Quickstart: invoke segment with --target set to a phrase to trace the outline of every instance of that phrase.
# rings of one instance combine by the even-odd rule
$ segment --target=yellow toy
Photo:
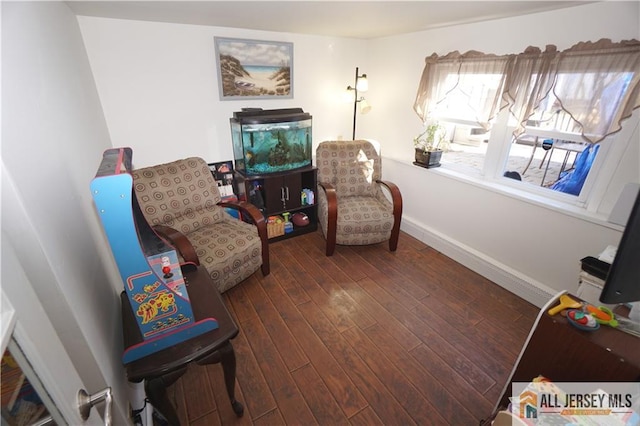
[[[559,305],[556,306],[548,311],[548,314],[552,316],[556,314],[565,309],[579,309],[583,306],[581,303],[573,299],[569,296],[565,294],[562,294],[559,299],[560,301]]]

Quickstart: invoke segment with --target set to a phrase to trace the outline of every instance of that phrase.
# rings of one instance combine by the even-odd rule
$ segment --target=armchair
[[[247,203],[222,203],[217,185],[205,161],[200,158],[192,157],[168,163],[133,170],[134,191],[142,212],[156,233],[173,245],[184,261],[203,266],[221,293],[231,288],[251,275],[260,267],[264,276],[270,273],[269,252],[265,219],[256,207]],[[244,217],[252,219],[252,224],[234,218],[226,212],[225,208],[239,209]]]
[[[395,251],[397,247],[402,213],[402,199],[400,191],[395,184],[381,180],[381,158],[379,152],[371,142],[363,140],[353,141],[328,141],[320,143],[316,151],[316,159],[318,170],[318,211],[320,226],[326,240],[326,255],[331,256],[334,252],[336,244],[345,245],[362,245],[373,244],[389,240],[389,251]],[[382,187],[386,187],[391,197],[390,201],[383,192]]]

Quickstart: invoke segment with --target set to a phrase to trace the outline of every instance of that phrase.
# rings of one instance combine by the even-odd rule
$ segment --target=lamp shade
[[[366,74],[361,75],[363,76],[357,76],[356,88],[358,92],[366,92],[368,89],[368,80]]]
[[[345,103],[349,102],[352,103],[356,100],[355,98],[356,94],[354,89],[350,86],[349,85],[345,91],[344,91],[342,95],[342,99]]]
[[[372,107],[371,106],[366,100],[367,99],[362,99],[360,102],[360,110],[361,114],[366,114],[370,111]]]

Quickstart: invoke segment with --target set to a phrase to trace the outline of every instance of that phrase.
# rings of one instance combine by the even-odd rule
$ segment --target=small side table
[[[180,423],[174,407],[166,396],[166,389],[185,373],[190,362],[194,362],[199,365],[218,363],[222,364],[226,389],[233,409],[237,416],[242,417],[244,410],[243,405],[235,399],[235,378],[236,364],[235,353],[230,340],[238,335],[239,330],[229,313],[218,291],[203,268],[192,265],[187,265],[182,268],[193,311],[196,320],[212,317],[218,321],[219,328],[126,364],[125,367],[128,380],[132,382],[144,381],[145,392],[150,402],[165,418],[170,424],[178,426]],[[128,299],[126,293],[121,292],[121,301],[124,341],[124,347],[128,348],[143,341]]]

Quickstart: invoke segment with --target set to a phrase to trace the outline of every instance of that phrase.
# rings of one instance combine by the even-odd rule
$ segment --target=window
[[[593,144],[583,139],[579,122],[561,108],[561,102],[551,91],[540,105],[536,113],[527,120],[522,134],[512,139],[506,164],[502,172],[504,176],[519,179],[529,184],[578,197],[580,194],[600,150],[601,143]],[[559,75],[555,85],[560,90],[567,86],[575,86],[575,82],[583,77],[577,73]],[[591,109],[585,101],[583,106],[573,109],[581,114]],[[518,125],[512,115],[509,120],[509,128],[514,128]]]
[[[454,163],[459,168],[465,168],[472,173],[481,173],[484,167],[484,158],[486,154],[486,147],[490,134],[489,129],[491,124],[489,119],[483,116],[483,112],[491,108],[502,87],[503,72],[487,72],[473,73],[473,69],[463,73],[451,73],[446,77],[444,88],[446,92],[444,98],[434,107],[433,116],[443,123],[447,130],[447,137],[450,142],[448,149],[453,155],[446,156],[444,162]],[[484,128],[479,123],[486,123]]]
[[[442,160],[443,164],[482,179],[512,178],[520,188],[541,193],[548,197],[571,197],[576,204],[584,203],[588,195],[588,188],[596,180],[600,163],[621,129],[621,122],[640,106],[640,43],[636,40],[614,43],[609,40],[601,40],[596,43],[582,43],[560,53],[551,45],[543,52],[536,48],[529,48],[521,54],[500,56],[471,52],[464,54],[453,52],[443,57],[434,54],[427,58],[414,107],[423,121],[437,120],[446,125],[450,151]]]

